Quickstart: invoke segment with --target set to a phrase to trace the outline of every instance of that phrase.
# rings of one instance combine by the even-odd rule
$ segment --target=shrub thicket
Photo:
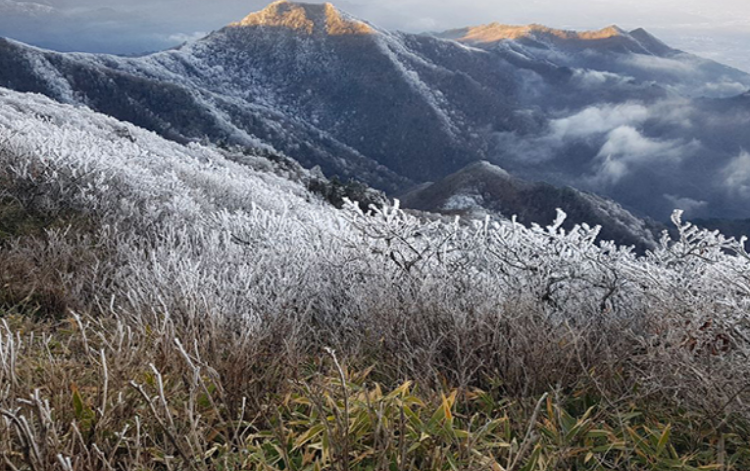
[[[642,258],[632,250],[597,240],[598,228],[561,229],[564,215],[547,227],[525,227],[514,222],[461,224],[422,221],[390,205],[366,213],[354,202],[337,211],[296,183],[237,164],[202,146],[183,147],[108,118],[36,98],[0,91],[0,201],[17,208],[0,214],[7,231],[0,246],[0,308],[3,318],[0,340],[0,455],[8,469],[503,469],[747,469],[750,329],[750,258],[741,243],[673,219],[679,233]]]

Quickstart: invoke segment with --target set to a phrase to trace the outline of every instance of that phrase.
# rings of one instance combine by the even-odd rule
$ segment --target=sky
[[[746,0],[407,0],[341,0],[332,2],[341,9],[384,28],[413,32],[436,31],[492,22],[511,24],[541,23],[551,27],[575,29],[596,29],[615,24],[626,29],[645,28],[672,46],[750,71],[750,3]],[[258,0],[99,0],[0,0],[0,36],[6,36],[42,47],[58,50],[126,54],[161,50],[201,36],[265,7],[268,1]]]

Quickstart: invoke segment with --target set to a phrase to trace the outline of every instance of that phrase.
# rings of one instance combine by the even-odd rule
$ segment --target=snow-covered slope
[[[84,108],[56,103],[48,98],[0,89],[0,198],[10,197],[29,211],[51,214],[75,212],[85,217],[83,227],[52,228],[29,255],[46,259],[94,250],[95,262],[74,270],[64,266],[66,290],[119,313],[180,316],[197,325],[236,319],[250,322],[235,325],[237,332],[257,326],[270,316],[287,316],[303,325],[329,326],[327,332],[367,332],[378,340],[385,332],[367,329],[393,326],[375,322],[379,316],[396,313],[410,319],[416,307],[440,312],[457,325],[478,316],[516,315],[519,306],[537,309],[548,318],[574,325],[626,320],[631,329],[656,329],[663,346],[711,321],[714,329],[747,339],[748,286],[740,281],[750,274],[750,257],[739,243],[684,225],[676,214],[680,240],[663,239],[647,257],[636,257],[633,251],[597,241],[599,230],[584,224],[566,228],[562,213],[548,226],[527,226],[505,220],[456,224],[418,220],[395,207],[384,207],[367,216],[353,204],[339,211],[312,196],[301,184],[233,162],[217,151],[196,144],[182,145]],[[501,180],[510,178],[503,170],[480,163],[482,173]],[[653,311],[662,315],[656,328],[640,319]],[[12,245],[12,250],[27,250],[24,245]]]
[[[247,213],[259,210],[286,215],[304,224],[329,226],[338,216],[307,189],[304,172],[300,170],[282,176],[264,157],[236,156],[230,160],[226,154],[197,144],[183,145],[165,140],[153,133],[82,108],[58,104],[40,95],[18,93],[0,88],[0,127],[10,143],[20,143],[17,151],[47,156],[59,161],[47,163],[53,166],[71,165],[73,174],[97,173],[102,179],[111,174],[128,189],[118,188],[103,179],[88,182],[85,192],[115,191],[136,194],[159,204],[145,210],[149,217],[160,218],[161,213],[181,218],[180,225],[197,221],[208,222],[224,211]],[[654,248],[656,243],[646,224],[612,202],[571,189],[558,189],[549,185],[528,183],[513,177],[500,168],[486,162],[480,162],[425,188],[412,192],[401,200],[408,206],[420,210],[483,219],[487,213],[506,220],[514,216],[523,224],[547,224],[556,217],[555,209],[560,208],[569,215],[565,227],[569,229],[575,224],[588,223],[602,226],[601,238],[640,248]],[[88,206],[92,209],[102,202],[92,200]],[[104,208],[114,212],[121,208]]]
[[[333,214],[333,210],[308,192],[302,183],[275,174],[270,165],[263,172],[263,165],[235,162],[216,150],[197,144],[182,145],[165,139],[151,132],[84,108],[60,104],[40,95],[14,92],[0,87],[0,131],[3,137],[3,152],[14,152],[21,155],[33,155],[51,169],[68,171],[82,177],[83,186],[77,189],[80,198],[91,198],[89,209],[93,211],[104,199],[98,196],[109,192],[129,194],[133,199],[147,201],[153,206],[145,208],[106,208],[113,211],[141,211],[156,219],[163,213],[184,219],[180,225],[196,220],[209,221],[225,211],[240,213],[260,210],[289,215],[303,222]],[[92,182],[84,178],[88,174],[97,176]]]

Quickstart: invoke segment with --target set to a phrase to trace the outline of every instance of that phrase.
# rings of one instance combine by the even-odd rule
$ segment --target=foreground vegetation
[[[388,204],[368,211],[348,202],[339,211],[308,191],[301,169],[287,170],[255,156],[222,154],[200,146],[182,146],[91,112],[0,90],[0,333],[0,461],[9,470],[440,470],[573,470],[750,469],[750,256],[741,242],[695,228],[675,214],[676,237],[665,235],[658,247],[644,256],[598,239],[598,229],[584,225],[563,231],[563,213],[548,227],[525,227],[514,222],[461,224],[422,221]]]
[[[597,388],[595,371],[589,381],[553,388],[541,396],[512,397],[500,383],[483,388],[457,388],[447,383],[435,389],[385,376],[375,362],[371,368],[353,367],[330,350],[292,364],[277,349],[284,343],[269,337],[247,344],[228,332],[193,335],[171,320],[133,325],[115,317],[72,317],[53,322],[32,320],[33,311],[5,315],[0,336],[0,380],[5,395],[0,403],[0,453],[7,469],[143,470],[182,469],[207,470],[596,470],[749,469],[748,424],[743,421],[716,421],[635,392],[628,397],[611,397]],[[352,364],[374,360],[358,358]]]

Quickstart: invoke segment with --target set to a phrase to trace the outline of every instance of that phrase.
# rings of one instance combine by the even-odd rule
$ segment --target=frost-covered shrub
[[[6,183],[3,197],[16,199],[31,210],[53,215],[72,210],[98,222],[85,238],[52,231],[43,242],[18,240],[5,252],[17,258],[42,242],[50,253],[74,253],[83,243],[100,248],[86,270],[67,270],[60,279],[69,297],[79,299],[85,309],[112,312],[143,325],[173,325],[209,336],[231,337],[249,350],[258,338],[272,339],[281,359],[318,352],[329,346],[359,359],[381,362],[383,374],[468,386],[499,380],[508,393],[523,395],[546,390],[552,385],[570,386],[580,381],[592,381],[605,393],[624,395],[638,385],[641,394],[661,393],[718,415],[726,411],[747,412],[750,341],[750,258],[740,242],[684,224],[677,213],[678,240],[665,236],[659,247],[641,258],[630,249],[598,240],[599,228],[580,225],[566,232],[563,213],[548,227],[526,227],[514,221],[465,224],[425,221],[389,205],[367,212],[351,201],[339,211],[311,194],[303,185],[232,161],[220,153],[199,145],[181,146],[134,127],[86,110],[58,105],[44,98],[0,91],[0,179]]]

